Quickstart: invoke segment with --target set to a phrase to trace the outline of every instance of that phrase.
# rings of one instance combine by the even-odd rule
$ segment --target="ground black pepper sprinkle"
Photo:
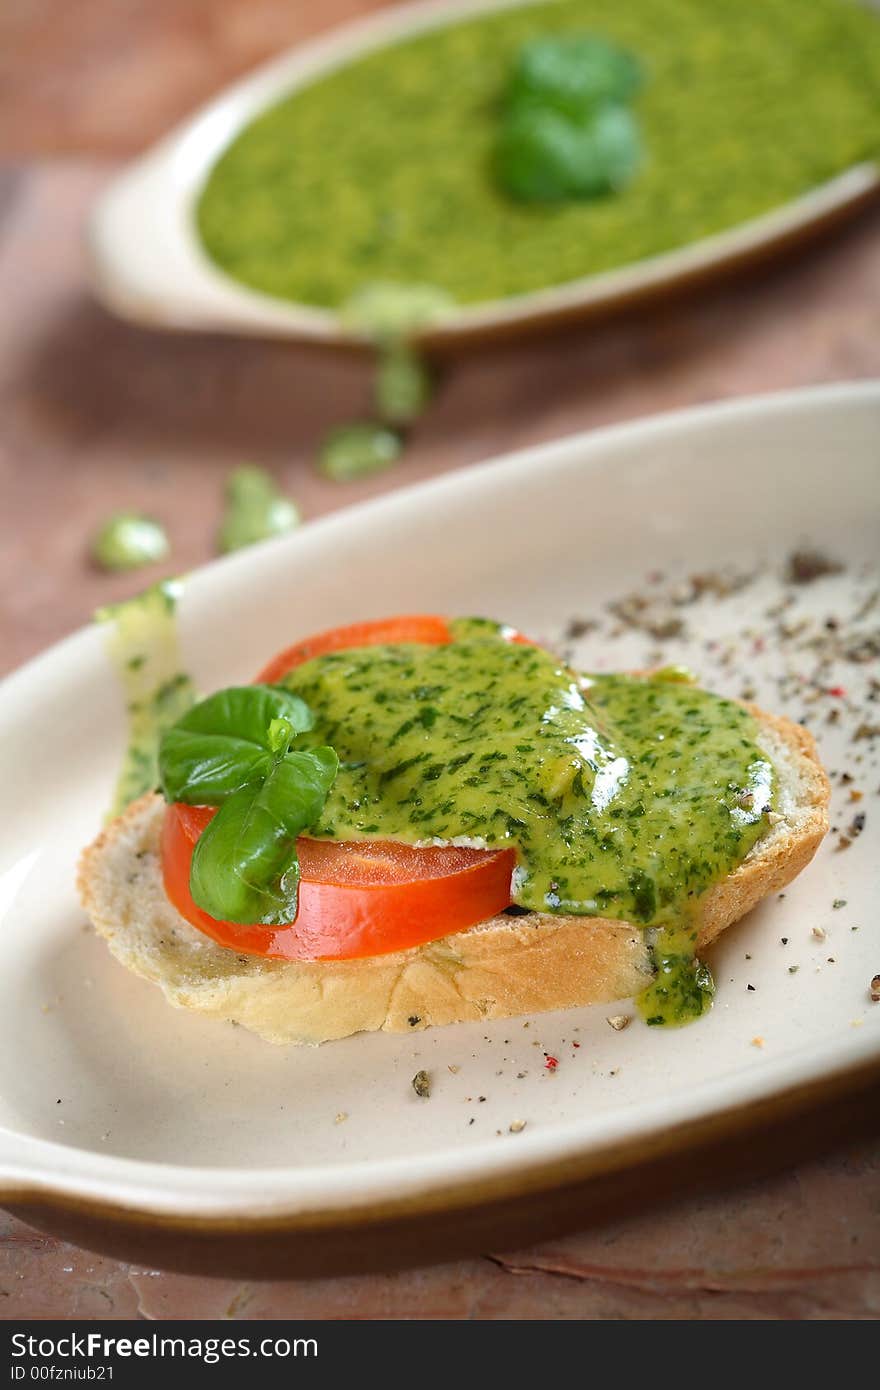
[[[600,625],[597,619],[574,617],[567,623],[563,637],[567,640],[576,640],[596,630]]]
[[[795,550],[775,573],[764,567],[745,577],[756,581],[757,600],[725,604],[723,588],[703,587],[699,579],[659,573],[647,575],[640,590],[608,605],[608,615],[600,626],[602,635],[634,640],[640,633],[665,634],[667,624],[683,626],[667,643],[664,635],[661,661],[649,640],[634,647],[640,666],[692,664],[701,685],[729,697],[753,696],[763,706],[794,717],[802,711],[826,748],[837,746],[830,775],[835,786],[834,827],[828,848],[847,849],[867,829],[862,808],[879,795],[877,754],[880,749],[880,681],[866,664],[880,657],[880,588],[866,566],[846,563],[807,542]],[[849,905],[843,895],[826,903],[836,913]],[[809,588],[813,581],[836,575],[842,578],[816,584],[814,593]],[[702,593],[723,602],[696,604]],[[813,933],[814,942],[825,939],[824,927]],[[587,650],[578,654],[589,671]],[[797,964],[785,968],[793,975],[800,969]],[[786,947],[795,938],[779,938]]]
[[[789,556],[786,568],[786,577],[789,582],[797,584],[810,583],[818,578],[843,572],[845,566],[818,550],[804,548],[795,551]]]

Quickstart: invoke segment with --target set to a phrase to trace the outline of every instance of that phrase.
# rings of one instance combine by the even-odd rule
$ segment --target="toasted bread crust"
[[[241,1024],[270,1041],[319,1043],[360,1031],[413,1031],[433,1025],[510,1016],[614,1000],[635,994],[652,976],[650,953],[644,930],[613,920],[534,913],[521,917],[501,915],[477,926],[406,951],[354,961],[285,962],[238,954],[213,942],[182,918],[164,894],[159,854],[163,801],[153,793],[135,802],[85,849],[79,865],[78,890],[87,913],[120,962],[161,987],[170,1003]],[[702,900],[699,945],[705,946],[764,897],[788,884],[809,862],[827,830],[830,789],[811,734],[799,725],[748,706],[760,723],[762,745],[774,762],[779,778],[779,817],[732,874],[708,891]]]

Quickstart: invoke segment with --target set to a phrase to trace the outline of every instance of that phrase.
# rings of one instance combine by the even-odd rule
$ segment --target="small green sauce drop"
[[[412,425],[425,410],[432,392],[432,378],[427,366],[408,341],[413,333],[442,317],[453,305],[449,295],[431,285],[376,282],[361,285],[340,309],[341,323],[372,340],[377,354],[373,391],[377,420],[350,424],[333,430],[322,445],[318,461],[319,471],[334,481],[351,481],[381,471],[397,460],[403,449],[403,438],[396,432]]]
[[[120,571],[131,570],[155,563],[167,557],[170,552],[168,537],[161,523],[152,518],[134,512],[119,512],[107,519],[93,541],[91,551],[94,562],[107,571]]]
[[[698,684],[698,677],[688,666],[680,664],[666,666],[653,670],[650,677],[654,680],[660,680],[669,682],[694,685]]]
[[[181,671],[176,624],[176,609],[181,586],[178,580],[165,580],[129,600],[97,610],[96,619],[108,625],[107,648],[124,691],[128,721],[128,741],[108,819],[120,814],[133,800],[158,786],[157,758],[159,741],[163,732],[176,722],[196,700],[195,688],[189,676]]]
[[[404,427],[413,424],[423,412],[430,399],[432,382],[428,370],[423,361],[405,344],[389,348],[380,354],[375,376],[374,391],[377,414],[384,423],[396,427]]]
[[[273,478],[265,470],[251,466],[235,469],[229,476],[226,486],[226,508],[218,539],[220,551],[227,553],[290,531],[300,524],[300,514],[294,502],[279,491]]]
[[[372,281],[360,285],[349,297],[340,309],[340,317],[344,325],[368,337],[376,343],[397,344],[431,323],[439,322],[455,308],[455,302],[448,292],[432,284],[388,281]]]
[[[337,428],[329,435],[322,446],[318,461],[319,471],[333,481],[352,481],[385,470],[397,460],[402,450],[402,441],[396,433],[384,426],[370,422],[361,422]]]

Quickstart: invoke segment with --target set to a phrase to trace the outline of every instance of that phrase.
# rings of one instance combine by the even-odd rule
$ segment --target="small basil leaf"
[[[292,922],[297,915],[299,872],[295,839],[318,820],[338,769],[338,759],[332,748],[324,747],[308,751],[289,752],[275,763],[264,782],[243,788],[227,799],[197,842],[192,859],[190,887],[195,903],[215,918],[237,923],[278,927]]]
[[[551,108],[520,109],[508,118],[501,130],[496,154],[498,173],[506,192],[524,201],[556,202],[572,198],[594,198],[624,188],[637,173],[642,159],[642,149],[638,125],[632,113],[624,107],[603,108],[590,123],[577,124]]]
[[[535,39],[526,43],[520,51],[513,69],[508,95],[510,105],[530,104],[553,108],[575,121],[587,120],[605,105],[619,105],[633,100],[642,84],[643,76],[640,64],[632,54],[596,34],[562,34]]]
[[[161,787],[166,800],[198,805],[217,805],[256,779],[262,780],[271,766],[274,752],[269,731],[275,721],[284,720],[294,736],[311,728],[315,719],[305,703],[294,694],[280,687],[255,685],[221,690],[193,707],[162,738],[159,753],[159,771]]]

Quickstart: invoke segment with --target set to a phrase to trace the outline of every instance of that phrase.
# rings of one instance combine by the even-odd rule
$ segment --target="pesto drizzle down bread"
[[[500,915],[475,927],[406,951],[351,961],[309,962],[267,960],[220,947],[184,920],[165,896],[159,856],[159,835],[164,809],[162,798],[151,794],[135,802],[83,852],[78,879],[80,897],[93,923],[122,964],[161,987],[169,1003],[243,1025],[270,1042],[319,1043],[361,1031],[406,1031],[461,1021],[499,1018],[620,999],[640,991],[652,978],[650,934],[631,924],[599,918],[533,912],[524,916]],[[777,777],[776,806],[769,826],[744,859],[723,881],[708,889],[700,901],[698,947],[705,947],[764,897],[783,888],[809,863],[828,828],[829,787],[810,732],[784,718],[768,715],[747,705],[759,724],[758,745],[773,763]]]

